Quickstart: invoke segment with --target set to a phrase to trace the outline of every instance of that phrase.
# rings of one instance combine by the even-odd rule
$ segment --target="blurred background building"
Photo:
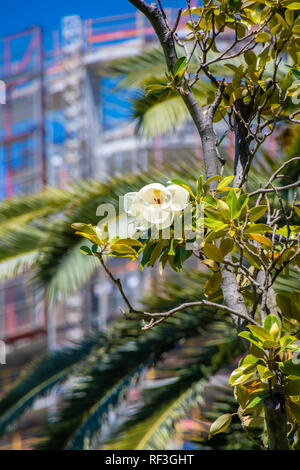
[[[90,178],[103,181],[110,175],[124,174],[127,170],[147,169],[150,155],[158,166],[165,152],[192,147],[199,155],[199,140],[191,125],[175,136],[146,140],[136,137],[135,125],[130,115],[128,90],[116,89],[117,79],[104,75],[105,64],[114,58],[137,54],[154,41],[153,30],[140,14],[135,13],[106,18],[82,20],[79,16],[62,17],[60,30],[53,32],[52,48],[44,50],[42,29],[36,26],[0,39],[0,78],[6,85],[6,103],[0,106],[0,199],[37,192],[46,185],[66,187],[69,181]],[[47,350],[81,338],[94,328],[105,328],[111,314],[115,312],[122,301],[103,273],[99,271],[85,290],[69,298],[48,315],[43,300],[43,293],[37,293],[28,286],[27,279],[30,274],[0,284],[0,338],[6,342],[7,364],[0,367],[0,392],[4,392],[29,362]],[[45,420],[56,398],[51,396],[37,402],[34,412],[27,415],[20,424],[20,431],[8,435],[0,443],[2,447],[18,449],[30,447],[36,425]],[[150,280],[143,276],[132,263],[114,264],[112,268],[124,282],[129,296],[137,291],[141,292]]]

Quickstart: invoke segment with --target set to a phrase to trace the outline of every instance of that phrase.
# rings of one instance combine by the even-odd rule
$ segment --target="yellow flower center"
[[[161,196],[161,190],[156,189],[152,190],[154,191],[155,199],[156,203],[160,205],[162,201]]]

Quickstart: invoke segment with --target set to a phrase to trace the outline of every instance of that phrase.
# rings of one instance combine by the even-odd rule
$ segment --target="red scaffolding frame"
[[[36,25],[23,31],[0,39],[0,53],[2,57],[0,68],[0,76],[6,86],[6,103],[2,105],[3,113],[3,128],[0,143],[3,159],[2,163],[5,172],[4,193],[7,198],[15,195],[16,181],[14,170],[14,164],[13,153],[14,145],[31,145],[30,152],[34,155],[32,159],[34,164],[38,162],[38,170],[35,177],[40,188],[46,184],[46,169],[44,127],[44,69],[42,29]],[[29,338],[45,332],[46,323],[44,318],[41,323],[24,325],[21,329],[17,327],[16,313],[14,306],[16,291],[12,284],[4,288],[7,304],[5,308],[5,341],[10,344],[20,339]],[[16,125],[15,118],[16,107],[14,101],[23,96],[29,96],[34,95],[34,105],[33,116],[29,116],[29,121],[34,121],[34,125],[25,121],[28,117],[26,113],[21,128]],[[28,168],[29,178],[34,172]],[[24,162],[20,161],[21,169]],[[34,81],[35,87],[30,86]]]

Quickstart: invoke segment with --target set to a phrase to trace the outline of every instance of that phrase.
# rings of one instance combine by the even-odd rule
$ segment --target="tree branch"
[[[213,127],[212,116],[205,116],[202,109],[186,81],[184,86],[179,87],[178,90],[196,126],[202,141],[203,153],[207,179],[219,173],[219,165],[218,154],[216,144],[216,138]],[[173,68],[177,59],[177,56],[174,39],[174,33],[167,25],[158,7],[152,4],[150,5],[143,0],[128,0],[133,5],[145,15],[153,27],[164,52],[166,62],[169,72],[173,74]],[[210,184],[212,189],[216,188],[217,182],[215,181]]]
[[[113,275],[106,265],[103,258],[103,254],[99,252],[98,251],[95,255],[100,261],[101,264],[107,274],[111,280],[117,287],[120,292],[120,293],[130,312],[135,313],[137,312],[135,310],[132,306],[123,289],[120,279],[114,277]]]
[[[188,308],[192,308],[202,306],[206,306],[211,307],[222,310],[231,314],[237,317],[247,321],[255,325],[259,325],[248,314],[242,313],[235,310],[229,307],[228,306],[205,300],[184,303],[174,308],[164,312],[158,312],[154,313],[142,311],[134,309],[126,295],[123,289],[120,279],[115,278],[105,263],[101,252],[98,252],[94,255],[99,259],[102,266],[109,277],[119,290],[122,297],[128,308],[128,312],[121,311],[127,316],[125,317],[130,318],[125,313],[140,315],[150,319],[150,323],[145,325],[143,329],[148,329],[165,320],[169,317],[180,311],[184,310]],[[136,319],[137,317],[133,318]]]
[[[174,40],[173,34],[161,13],[158,7],[154,4],[149,5],[143,0],[129,0],[129,2],[145,15],[151,24],[159,40],[163,50],[165,57],[166,62],[169,72],[173,73],[173,67],[177,59],[177,55]]]
[[[143,311],[139,312],[135,311],[134,313],[140,314],[150,318],[150,322],[143,327],[143,330],[149,329],[155,326],[168,318],[178,312],[189,308],[193,308],[197,307],[204,306],[215,308],[226,312],[239,318],[249,322],[250,324],[259,325],[256,321],[248,315],[235,310],[225,305],[212,302],[205,300],[198,301],[192,302],[187,302],[180,305],[168,311],[156,313],[145,312]]]

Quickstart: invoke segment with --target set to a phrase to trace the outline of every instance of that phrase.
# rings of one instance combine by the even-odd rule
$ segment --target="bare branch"
[[[143,330],[149,329],[155,326],[168,318],[178,312],[189,308],[193,308],[197,307],[204,306],[215,308],[219,310],[222,310],[232,315],[234,315],[255,325],[259,325],[256,321],[248,315],[244,314],[233,309],[228,306],[205,300],[200,300],[202,301],[188,302],[184,303],[168,311],[164,312],[157,313],[141,312],[134,312],[151,318],[150,322],[143,327]]]
[[[256,196],[254,195],[269,193],[274,192],[283,191],[297,187],[299,187],[300,185],[300,181],[296,181],[298,182],[292,183],[292,184],[280,187],[274,187],[272,184],[273,188],[263,188],[255,191],[249,194],[249,197]],[[269,182],[270,186],[272,183]]]
[[[180,21],[182,10],[182,8],[180,8],[177,13],[177,17],[174,25],[171,31],[172,34],[176,34],[175,33],[178,27]]]
[[[215,99],[210,108],[208,112],[209,116],[212,118],[213,118],[221,102],[224,89],[224,83],[225,79],[223,77],[223,79],[219,85],[217,94],[216,95]]]
[[[100,261],[101,264],[107,274],[111,280],[117,287],[122,297],[128,308],[131,313],[137,313],[133,307],[132,306],[123,289],[120,279],[114,277],[113,275],[105,263],[103,258],[103,254],[99,252],[98,251],[95,255]]]
[[[128,308],[128,312],[121,311],[128,319],[138,319],[138,315],[145,317],[150,319],[150,323],[144,326],[143,330],[151,328],[161,322],[165,320],[169,317],[180,311],[184,310],[188,308],[192,308],[202,306],[206,306],[211,307],[222,310],[236,316],[253,324],[257,324],[251,317],[247,315],[237,311],[225,305],[220,304],[212,302],[206,300],[202,300],[194,302],[187,302],[180,305],[168,311],[156,313],[152,313],[138,310],[134,309],[126,295],[123,289],[120,279],[115,278],[105,263],[103,257],[103,253],[98,252],[94,255],[99,259],[102,266],[112,282],[116,285],[120,292],[122,297],[126,304]],[[135,314],[134,318],[127,314]]]

